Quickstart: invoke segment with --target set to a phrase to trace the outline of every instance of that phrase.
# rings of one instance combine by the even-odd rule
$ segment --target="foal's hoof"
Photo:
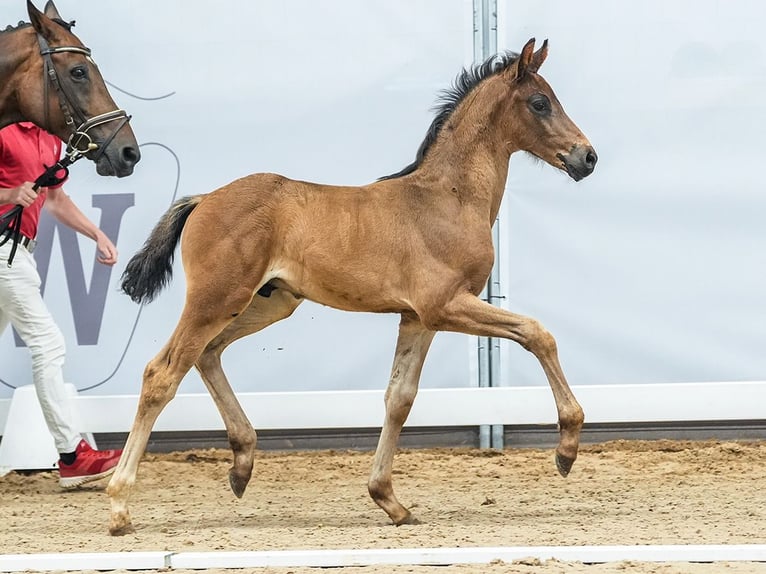
[[[570,472],[572,467],[575,460],[574,458],[567,457],[557,452],[555,459],[557,468],[562,477],[566,478]]]
[[[135,529],[131,522],[118,526],[110,526],[109,531],[110,536],[122,536],[135,533]]]
[[[242,498],[243,495],[249,482],[249,477],[245,478],[237,475],[232,468],[229,472],[229,478],[230,488],[237,498]]]
[[[421,521],[415,517],[408,511],[404,518],[394,522],[394,526],[409,525],[417,525],[421,524]]]

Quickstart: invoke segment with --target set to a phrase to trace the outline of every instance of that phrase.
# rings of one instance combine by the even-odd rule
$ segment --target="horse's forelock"
[[[60,18],[51,18],[52,21],[66,29],[67,31],[71,32],[71,30],[75,25],[76,21],[74,20],[67,22]]]

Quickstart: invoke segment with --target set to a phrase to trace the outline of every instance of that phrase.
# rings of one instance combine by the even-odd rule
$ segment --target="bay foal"
[[[252,474],[256,435],[221,369],[221,354],[229,344],[291,315],[304,298],[347,311],[398,313],[401,319],[393,366],[385,400],[386,413],[368,484],[369,493],[396,525],[415,521],[410,512],[397,500],[392,487],[392,465],[398,437],[415,398],[423,362],[436,331],[444,330],[512,339],[533,353],[539,360],[551,386],[558,411],[560,438],[555,457],[560,473],[566,477],[577,455],[583,414],[561,371],[554,338],[535,320],[494,307],[479,298],[493,265],[492,229],[504,191],[510,155],[523,149],[579,180],[592,172],[598,159],[588,140],[568,117],[553,92],[537,71],[547,56],[547,41],[536,53],[531,39],[519,54],[503,54],[461,74],[445,97],[414,162],[402,171],[362,187],[331,186],[291,180],[276,174],[255,174],[233,182],[209,194],[180,199],[163,216],[140,251],[130,260],[123,277],[123,290],[136,302],[150,301],[171,278],[173,254],[180,237],[187,284],[186,303],[179,321],[167,344],[146,366],[136,417],[121,460],[107,488],[111,501],[111,534],[120,535],[133,531],[127,500],[154,423],[192,365],[198,369],[223,418],[234,457],[229,476],[232,492],[241,498]]]

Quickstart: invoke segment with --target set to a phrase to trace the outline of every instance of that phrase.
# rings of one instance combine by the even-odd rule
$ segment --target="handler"
[[[61,157],[62,141],[29,122],[8,125],[0,131],[0,215],[9,211],[16,205],[23,206],[20,230],[21,238],[12,265],[8,264],[13,242],[8,240],[0,248],[0,334],[11,323],[31,352],[33,380],[46,423],[59,453],[59,485],[64,488],[72,488],[110,475],[119,461],[122,450],[94,450],[82,437],[73,423],[73,406],[64,386],[62,367],[65,359],[65,347],[63,335],[44,303],[40,289],[41,280],[32,254],[43,204],[57,220],[97,242],[97,262],[111,266],[117,262],[117,250],[111,240],[81,211],[64,191],[62,182],[34,191],[32,182]],[[0,241],[5,239],[10,230],[0,236]]]

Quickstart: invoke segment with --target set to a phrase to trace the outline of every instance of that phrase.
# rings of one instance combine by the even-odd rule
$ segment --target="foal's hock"
[[[386,413],[368,484],[369,493],[396,525],[416,521],[397,499],[392,486],[392,469],[397,440],[415,398],[423,362],[436,331],[442,330],[513,339],[538,357],[554,394],[561,431],[555,459],[560,473],[566,477],[577,455],[583,412],[569,388],[558,361],[555,339],[535,320],[494,307],[478,298],[493,266],[492,228],[502,199],[511,153],[525,150],[578,180],[592,173],[598,157],[585,136],[567,116],[553,91],[538,72],[547,55],[547,41],[537,52],[531,39],[519,54],[504,53],[462,73],[447,93],[414,162],[399,172],[362,187],[331,186],[292,180],[276,174],[255,174],[233,182],[209,194],[180,199],[163,216],[140,251],[127,263],[122,288],[135,302],[151,301],[171,278],[174,250],[180,238],[187,284],[186,303],[178,324],[163,350],[146,365],[137,414],[121,460],[107,490],[112,502],[110,532],[117,535],[133,531],[127,499],[154,423],[191,366],[197,367],[223,418],[235,459],[229,473],[231,490],[241,498],[252,474],[256,435],[223,373],[220,356],[228,344],[289,316],[305,298],[341,310],[400,314],[402,320],[385,403]],[[210,237],[211,220],[222,233]]]

